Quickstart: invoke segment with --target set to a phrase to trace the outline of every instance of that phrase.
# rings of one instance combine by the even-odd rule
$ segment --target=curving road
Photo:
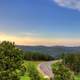
[[[49,78],[49,79],[54,77],[54,75],[51,68],[51,63],[52,65],[53,61],[47,61],[49,62],[44,62],[38,65],[39,69],[39,70],[44,76],[44,78]]]
[[[38,65],[38,68],[39,72],[43,74],[44,76],[44,78],[48,78],[49,80],[52,79],[50,80],[54,79],[54,75],[51,68],[51,64],[53,64],[57,62],[61,62],[61,60],[54,60],[56,61],[51,61],[43,62]]]

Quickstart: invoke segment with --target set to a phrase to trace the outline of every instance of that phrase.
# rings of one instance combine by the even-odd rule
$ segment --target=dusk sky
[[[73,46],[79,46],[80,44],[80,0],[0,0],[0,39],[1,41],[6,40],[13,41],[17,44],[22,45],[43,45],[52,46],[56,45]]]

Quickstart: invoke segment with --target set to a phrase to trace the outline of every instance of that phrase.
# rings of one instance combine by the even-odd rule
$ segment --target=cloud
[[[73,9],[78,10],[80,11],[80,0],[52,0],[55,2],[60,6]]]
[[[35,32],[22,32],[18,34],[23,37],[29,37],[27,36],[32,37],[38,36],[41,35]]]

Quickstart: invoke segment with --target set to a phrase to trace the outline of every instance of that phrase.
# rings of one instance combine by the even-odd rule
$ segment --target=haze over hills
[[[24,50],[25,51],[34,51],[39,52],[44,54],[48,54],[53,56],[56,57],[62,54],[63,53],[80,53],[80,47],[73,47],[59,46],[50,46],[52,47],[44,46],[28,46],[18,45],[16,46]]]

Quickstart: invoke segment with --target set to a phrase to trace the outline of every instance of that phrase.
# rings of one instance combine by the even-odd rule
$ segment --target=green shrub
[[[27,65],[27,71],[29,76],[31,80],[40,80],[40,77],[38,72],[35,66],[35,65],[30,63],[30,64]]]
[[[74,73],[70,71],[71,70],[67,68],[61,63],[55,63],[57,64],[53,64],[52,67],[53,72],[55,75],[54,79],[57,80],[74,80]]]
[[[4,41],[0,43],[0,80],[19,80],[20,77],[19,76],[22,68],[23,58],[22,50],[19,49],[15,47],[14,43],[12,43],[8,41]]]
[[[72,54],[64,54],[62,58],[63,58],[63,64],[72,70],[76,73],[80,73],[80,53],[74,53],[76,54],[70,53]]]

